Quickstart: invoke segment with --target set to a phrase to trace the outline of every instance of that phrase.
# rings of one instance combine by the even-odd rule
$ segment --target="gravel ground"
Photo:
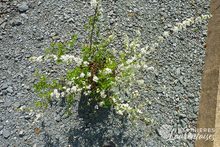
[[[33,74],[36,68],[42,65],[34,65],[29,62],[28,58],[34,55],[42,55],[43,49],[47,47],[52,39],[66,40],[73,33],[79,34],[79,40],[81,40],[85,34],[83,31],[83,25],[87,20],[88,16],[92,14],[89,1],[85,0],[31,0],[27,1],[15,0],[2,0],[0,4],[0,106],[0,146],[4,147],[8,146],[25,147],[39,147],[43,146],[54,147],[65,147],[69,145],[74,147],[83,146],[101,146],[107,142],[112,141],[119,146],[157,147],[166,146],[170,147],[173,146],[178,147],[193,146],[194,140],[186,139],[182,139],[166,140],[167,130],[174,129],[176,134],[181,134],[181,128],[188,128],[195,127],[197,118],[199,102],[200,98],[199,94],[205,51],[203,47],[206,35],[206,21],[201,25],[195,25],[182,32],[168,38],[164,43],[160,44],[159,48],[148,56],[154,69],[142,75],[145,79],[149,89],[141,93],[143,97],[150,100],[151,104],[146,109],[155,123],[147,126],[140,123],[137,128],[133,126],[128,122],[111,114],[105,119],[102,114],[98,118],[85,121],[78,117],[77,112],[70,117],[65,116],[62,106],[54,106],[50,108],[43,113],[39,111],[31,111],[34,101],[39,99],[33,92],[32,86],[34,81]],[[201,0],[195,1],[196,5],[190,0],[103,0],[104,17],[108,23],[106,23],[107,29],[117,32],[119,36],[125,32],[132,36],[136,30],[141,30],[143,44],[149,44],[155,40],[155,37],[170,29],[170,27],[176,23],[193,16],[207,13],[209,8],[209,1]],[[55,69],[59,67],[53,67],[48,63],[46,67]]]

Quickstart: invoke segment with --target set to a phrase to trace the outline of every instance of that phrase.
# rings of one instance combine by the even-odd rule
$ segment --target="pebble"
[[[4,90],[8,88],[8,84],[7,83],[3,83],[1,89]]]
[[[0,104],[5,102],[4,101],[3,99],[0,99]]]
[[[19,26],[23,24],[23,22],[18,18],[16,18],[11,21],[11,25],[14,27],[15,26]]]
[[[2,125],[0,125],[0,131],[5,127]]]
[[[23,137],[25,134],[24,130],[20,130],[22,131],[19,131],[19,137]]]
[[[23,18],[28,19],[28,18],[27,14],[23,13],[21,15]]]
[[[165,124],[160,127],[156,129],[156,131],[159,135],[165,139],[167,138],[165,137],[169,137],[169,134],[173,127],[169,125]]]
[[[15,108],[19,108],[21,106],[20,102],[15,102],[14,105]]]
[[[3,130],[3,136],[6,140],[7,139],[9,138],[11,134],[9,130]]]
[[[57,115],[55,118],[56,121],[59,122],[61,121],[61,119],[60,115]]]
[[[14,92],[12,87],[10,85],[6,90],[8,91],[6,92],[13,93]]]
[[[28,2],[23,2],[21,3],[17,6],[19,11],[19,12],[23,13],[26,12],[29,8],[28,4],[26,3]]]
[[[30,115],[26,115],[23,117],[27,120],[28,120],[32,117]]]

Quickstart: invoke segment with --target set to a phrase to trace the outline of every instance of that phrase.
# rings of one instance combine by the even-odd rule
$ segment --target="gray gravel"
[[[31,56],[42,55],[44,48],[48,47],[52,39],[66,40],[71,36],[67,35],[75,33],[79,34],[79,41],[83,41],[82,39],[85,34],[83,31],[83,25],[87,20],[88,16],[92,14],[89,2],[85,0],[31,0],[27,1],[15,0],[4,0],[0,4],[0,104],[0,146],[32,147],[50,146],[48,147],[79,146],[100,146],[107,142],[112,141],[119,146],[157,147],[164,146],[175,146],[179,147],[186,146],[193,146],[194,140],[177,139],[169,141],[163,136],[168,132],[166,128],[173,129],[195,127],[197,118],[199,101],[200,99],[199,93],[205,53],[203,46],[206,35],[206,22],[201,26],[195,25],[182,32],[170,37],[154,52],[148,56],[154,69],[143,74],[149,90],[142,91],[142,97],[151,100],[151,104],[146,107],[146,111],[150,113],[150,117],[156,121],[148,127],[141,123],[136,127],[132,126],[130,122],[117,117],[111,114],[105,119],[102,114],[97,119],[91,118],[84,122],[77,114],[75,109],[73,116],[69,117],[66,116],[62,107],[54,105],[44,112],[31,110],[35,101],[39,99],[33,92],[32,84],[34,83],[33,73],[37,67],[44,68],[40,65],[33,65],[27,60]],[[117,33],[119,37],[126,31],[131,37],[136,30],[141,30],[143,44],[148,44],[154,41],[156,36],[170,29],[171,26],[178,22],[197,14],[207,13],[209,8],[209,1],[196,1],[196,8],[189,1],[177,0],[103,0],[104,14],[106,21],[107,31],[112,30]],[[45,68],[57,68],[48,63]],[[75,53],[79,53],[78,48]]]

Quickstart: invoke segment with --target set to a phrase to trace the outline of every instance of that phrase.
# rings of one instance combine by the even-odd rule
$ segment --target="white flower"
[[[86,75],[83,73],[82,73],[80,74],[80,78],[82,78]]]
[[[99,109],[99,106],[97,105],[95,105],[95,109]]]
[[[100,89],[96,89],[98,90],[95,92],[99,93],[100,91]]]
[[[117,112],[119,115],[123,115],[123,111],[122,110],[118,110]]]
[[[145,50],[148,50],[149,49],[149,45],[146,45],[145,48]]]
[[[87,77],[91,77],[91,72],[88,72],[87,75]]]
[[[77,92],[81,92],[82,90],[82,88],[77,88]]]
[[[113,98],[111,98],[115,104],[116,100],[113,96]]]
[[[80,58],[75,58],[75,61],[78,67],[79,66],[81,65],[83,60]]]
[[[143,112],[139,109],[137,109],[137,111],[139,114],[143,114]]]
[[[154,48],[156,48],[160,45],[158,43],[154,43],[153,45],[152,43],[152,48],[150,49]],[[153,49],[153,50],[154,50],[155,49]]]
[[[43,56],[40,56],[32,59],[35,60],[37,62],[42,62],[43,60]]]
[[[201,15],[201,17],[203,20],[213,17],[211,15]]]
[[[195,19],[196,18],[192,17],[187,20],[189,20],[191,24],[195,23]]]
[[[106,96],[105,91],[101,91],[100,94],[102,98],[106,98],[107,94]]]
[[[82,63],[87,66],[88,64],[89,66],[89,62],[85,61]]]
[[[88,94],[85,90],[83,93],[86,97]]]
[[[163,34],[164,37],[168,37],[169,36],[169,32],[167,31],[166,30]]]
[[[145,48],[141,48],[140,51],[142,54],[145,54],[146,52]]]
[[[140,70],[141,66],[140,64],[136,64],[134,68],[138,70],[139,68]]]
[[[112,72],[113,71],[109,68],[105,68],[104,73],[107,74],[111,74]]]
[[[154,70],[154,67],[152,66],[150,67],[148,67],[147,70],[152,71]]]
[[[201,23],[202,22],[202,18],[200,16],[195,19],[195,20],[197,23]]]
[[[183,25],[190,26],[190,22],[191,24],[190,20],[185,20],[184,22],[183,20]]]
[[[161,43],[162,42],[164,41],[164,37],[160,36],[159,35],[158,39]]]
[[[93,79],[94,82],[98,82],[99,78],[96,76],[94,76]]]
[[[54,97],[58,99],[60,96],[60,94],[57,89],[53,89],[55,90],[51,93],[51,97]]]
[[[54,97],[54,93],[53,92],[49,95],[52,97]]]
[[[73,93],[77,91],[77,87],[76,86],[72,86],[70,90],[71,93]]]
[[[66,91],[67,94],[69,94],[71,90],[70,88],[67,88]]]
[[[30,57],[30,61],[31,61],[35,62],[37,58],[38,57],[32,56],[34,57]]]
[[[124,66],[123,62],[122,64],[120,64],[118,65],[118,69],[119,69],[123,70]]]
[[[68,80],[67,85],[71,86],[73,83],[72,81],[69,81]]]
[[[179,29],[176,25],[173,29],[173,32],[177,33],[179,30]]]
[[[99,106],[102,107],[104,106],[104,102],[103,101],[99,103]]]
[[[92,92],[89,90],[88,89],[87,94],[90,94]]]
[[[143,85],[144,84],[144,80],[138,80],[137,82],[138,84]]]
[[[89,85],[85,88],[90,89],[91,89],[91,85]]]
[[[135,57],[132,58],[127,60],[126,62],[127,64],[131,64],[133,61],[134,63]]]
[[[137,89],[136,91],[132,92],[133,96],[139,96],[139,93]]]
[[[65,93],[63,91],[61,94],[61,97],[64,97],[65,95]]]
[[[126,104],[121,104],[122,107],[127,108],[129,107],[128,103],[124,103]]]
[[[91,7],[95,8],[96,7],[98,2],[96,1],[98,0],[91,0],[90,3],[91,3]]]

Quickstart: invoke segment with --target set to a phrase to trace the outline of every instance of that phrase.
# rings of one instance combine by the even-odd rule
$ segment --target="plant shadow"
[[[92,124],[104,122],[108,117],[110,113],[110,108],[106,108],[98,107],[97,102],[95,101],[91,101],[89,100],[94,100],[88,95],[86,96],[82,94],[81,98],[78,105],[78,117],[82,119],[84,119],[83,120],[85,124],[89,124],[92,123]]]
[[[74,126],[69,128],[65,135],[68,139],[68,147],[110,147],[123,146],[126,144],[131,144],[133,136],[126,136],[125,133],[128,129],[127,117],[125,116],[121,116],[117,115],[114,111],[109,108],[103,108],[95,109],[95,107],[96,103],[90,103],[90,105],[87,105],[88,99],[90,99],[86,96],[82,96],[78,104],[78,109],[77,107],[78,112],[77,119],[78,122]],[[45,147],[58,147],[62,146],[61,140],[54,139],[53,135],[52,137],[48,132],[45,132],[44,137]],[[42,127],[44,130],[44,126],[42,123]],[[63,102],[62,106],[66,104]]]
[[[129,141],[124,137],[124,133],[127,127],[125,122],[127,121],[125,117],[120,117],[118,118],[116,114],[109,108],[103,108],[95,109],[95,107],[96,103],[90,103],[90,105],[87,105],[88,99],[90,99],[86,96],[82,96],[79,103],[78,108],[78,116],[81,120],[81,121],[80,125],[70,129],[68,133],[68,141],[70,146],[73,147],[89,146],[93,147],[115,147],[117,143],[117,145],[121,144],[121,146],[122,139],[124,143]],[[117,119],[117,122],[122,125],[120,126],[115,126],[115,119]]]
[[[78,126],[70,129],[68,133],[68,142],[71,147],[82,147],[86,146],[95,147],[112,147],[121,146],[125,145],[121,142],[129,142],[129,139],[125,137],[124,136],[124,132],[126,129],[126,127],[125,126],[121,128],[117,128],[117,131],[120,133],[115,133],[113,130],[115,129],[113,124],[107,124],[103,122],[99,123],[92,123],[88,124],[82,123]],[[109,130],[113,131],[114,132],[109,133]]]

